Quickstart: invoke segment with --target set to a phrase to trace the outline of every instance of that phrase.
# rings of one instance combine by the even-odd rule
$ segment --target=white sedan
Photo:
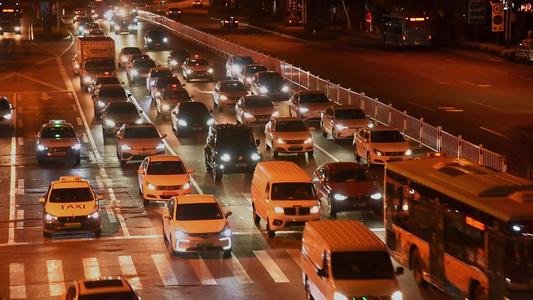
[[[392,126],[380,125],[371,127],[367,126],[354,135],[354,139],[353,146],[355,159],[359,161],[361,157],[366,158],[368,168],[374,164],[384,164],[388,161],[392,161],[412,159],[412,151],[408,143],[400,132]]]

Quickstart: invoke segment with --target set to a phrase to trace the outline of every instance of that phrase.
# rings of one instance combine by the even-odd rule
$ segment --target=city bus
[[[382,34],[382,40],[385,45],[400,46],[428,46],[431,42],[431,26],[429,17],[422,15],[415,15],[393,14],[391,15],[384,15],[382,18],[382,24],[381,28]]]
[[[384,209],[385,239],[388,249],[395,260],[413,271],[414,278],[418,285],[423,286],[430,284],[440,289],[455,299],[485,300],[533,300],[533,181],[524,179],[490,169],[463,159],[438,157],[405,161],[391,162],[385,166],[385,193]]]
[[[8,2],[2,1],[0,4],[0,35],[6,32],[12,32],[16,34],[21,34],[21,22],[22,14],[20,4],[17,2]]]

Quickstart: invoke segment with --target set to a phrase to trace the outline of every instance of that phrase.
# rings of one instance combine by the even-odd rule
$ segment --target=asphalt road
[[[264,222],[255,227],[251,218],[250,191],[251,174],[225,174],[221,182],[215,183],[210,172],[206,171],[203,160],[204,135],[177,139],[171,129],[169,121],[157,118],[155,109],[143,84],[125,85],[134,95],[135,101],[162,133],[167,133],[167,153],[178,154],[188,167],[194,169],[195,193],[215,194],[225,209],[234,212],[229,220],[234,232],[234,257],[226,260],[215,254],[193,255],[185,258],[171,257],[161,234],[162,202],[144,207],[138,194],[137,171],[139,161],[120,166],[115,154],[115,139],[102,137],[100,121],[94,118],[91,97],[79,88],[79,78],[72,74],[71,60],[76,48],[70,41],[54,42],[31,42],[21,38],[14,40],[3,37],[0,41],[0,51],[11,54],[0,62],[0,94],[7,95],[16,108],[15,121],[17,125],[15,131],[0,130],[0,197],[5,200],[0,202],[0,275],[0,296],[9,299],[57,299],[72,280],[99,275],[108,276],[122,274],[137,286],[143,299],[304,299],[304,291],[298,264],[301,233],[295,232],[278,233],[274,239],[267,239]],[[102,237],[97,239],[76,235],[61,238],[47,239],[42,237],[42,207],[38,202],[52,181],[64,175],[79,175],[88,180],[96,191],[105,197],[102,202],[103,224]],[[83,134],[82,161],[77,168],[68,163],[38,165],[35,153],[35,136],[41,124],[50,119],[64,119],[73,124],[76,131]],[[282,155],[277,159],[294,161],[310,173],[322,163],[337,160],[354,161],[350,142],[337,144],[323,138],[318,130],[313,130],[316,148],[314,157]],[[399,279],[405,299],[449,299],[440,292],[430,288],[420,290],[414,283],[411,272],[407,271]],[[184,48],[201,54],[214,64],[216,79],[224,79],[224,59],[175,36],[169,36],[169,48]],[[383,239],[383,221],[371,213],[352,212],[339,214],[338,219],[360,219]],[[213,82],[193,82],[186,85],[187,90],[211,109]],[[142,46],[142,35],[150,26],[141,22],[137,35],[110,35],[115,39],[117,53],[124,46]],[[229,110],[214,113],[217,122],[235,122],[235,115]],[[168,51],[146,51],[160,65],[165,65]],[[266,160],[272,159],[264,149],[264,135],[260,129],[254,129],[254,136],[262,141],[259,147]],[[287,114],[287,101],[278,103],[281,114]],[[371,168],[371,174],[379,176],[383,169]],[[118,77],[127,82],[124,71],[118,71]],[[420,155],[425,149],[415,147],[415,152]]]

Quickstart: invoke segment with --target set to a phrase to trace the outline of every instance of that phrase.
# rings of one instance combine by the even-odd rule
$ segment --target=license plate
[[[148,152],[140,152],[139,155],[143,156],[147,156],[151,154]]]
[[[367,205],[367,203],[363,202],[362,203],[356,202],[355,201],[354,206],[359,207],[366,207]]]
[[[213,244],[211,243],[199,243],[198,242],[197,247],[202,248],[208,248],[213,246]]]
[[[64,227],[67,228],[79,228],[81,227],[81,223],[65,223]]]
[[[200,127],[193,127],[193,130],[198,131],[200,131],[204,128]]]
[[[303,231],[304,227],[305,226],[291,226],[290,229],[292,230],[299,231]]]
[[[53,156],[66,156],[66,152],[54,152],[50,154]]]
[[[415,40],[414,45],[420,45],[420,42],[416,41]]]
[[[247,163],[238,163],[237,162],[236,167],[247,167]]]
[[[170,196],[177,195],[177,192],[163,192],[162,195],[165,196]]]
[[[155,43],[156,46],[161,46],[161,43]]]
[[[304,149],[302,148],[304,147],[300,147],[294,146],[296,147],[291,147],[288,149],[296,151]]]

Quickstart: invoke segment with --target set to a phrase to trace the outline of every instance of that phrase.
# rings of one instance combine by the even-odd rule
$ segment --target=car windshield
[[[117,114],[138,114],[138,110],[137,109],[133,103],[113,103],[111,104],[110,104],[107,111],[108,115]]]
[[[124,89],[120,87],[121,88],[110,88],[100,89],[100,90],[99,94],[100,98],[127,98]]]
[[[76,136],[75,132],[74,132],[73,128],[69,127],[47,127],[49,128],[44,128],[41,135],[41,138],[75,138]]]
[[[192,221],[193,220],[202,220],[223,219],[223,214],[219,207],[218,203],[192,203],[190,204],[178,204],[176,211],[176,220]]]
[[[333,278],[340,280],[365,280],[388,279],[394,278],[394,270],[389,255],[386,251],[373,251],[369,252],[333,252],[331,255],[331,266]]]
[[[160,138],[159,134],[156,129],[157,128],[151,127],[130,127],[125,130],[124,134],[124,138],[127,139],[147,139]]]
[[[141,54],[132,54],[130,58],[130,62],[133,62],[138,59],[148,59],[150,58],[149,55]]]
[[[188,66],[205,66],[209,65],[207,61],[208,60],[202,59],[192,59],[188,61]]]
[[[6,100],[0,100],[0,110],[5,110],[10,109],[10,105],[8,101]]]
[[[272,108],[274,107],[272,102],[268,99],[263,98],[260,98],[256,99],[249,99],[245,100],[244,105],[247,108],[256,108],[261,107]]]
[[[233,63],[236,65],[241,65],[252,64],[254,63],[252,58],[248,56],[243,56],[245,57],[235,57]]]
[[[156,70],[152,71],[151,76],[152,78],[156,77],[167,76],[173,76],[173,74],[169,69],[166,69],[162,70]]]
[[[187,174],[185,167],[181,161],[153,161],[149,163],[146,173],[148,175],[168,175]]]
[[[330,102],[326,95],[322,93],[312,93],[308,94],[304,93],[305,94],[300,94],[300,102],[303,103],[326,103]]]
[[[158,89],[159,88],[163,88],[168,86],[169,85],[173,84],[180,85],[181,87],[181,83],[178,78],[174,77],[159,77],[159,78],[156,85]]]
[[[242,83],[240,82],[234,82],[230,83],[222,83],[220,86],[220,91],[223,92],[239,92],[246,91],[246,89]]]
[[[124,54],[130,55],[133,54],[142,54],[141,50],[139,48],[135,47],[133,48],[124,48],[123,53]]]
[[[165,34],[163,32],[159,31],[150,31],[148,34],[149,37],[152,38],[159,38],[157,39],[161,38],[161,39],[165,37]]]
[[[238,148],[246,148],[251,145],[255,145],[253,135],[249,130],[245,129],[227,129],[225,130],[219,130],[216,141],[217,146],[221,148],[233,147]]]
[[[82,202],[87,202],[93,200],[93,196],[89,187],[80,187],[78,188],[58,188],[52,189],[50,193],[49,202],[56,203]]]
[[[187,91],[165,91],[163,94],[163,99],[166,100],[173,100],[184,99],[188,101],[190,99],[189,95]]]
[[[343,183],[348,182],[360,182],[369,181],[369,179],[365,171],[361,169],[338,169],[334,170],[331,170],[330,177],[330,181],[333,182]]]
[[[356,119],[365,119],[367,118],[363,110],[359,109],[340,109],[335,111],[335,118],[339,120]]]
[[[394,143],[405,142],[404,138],[399,131],[395,130],[388,130],[384,131],[373,131],[371,135],[371,142],[376,143]]]
[[[271,200],[316,200],[317,196],[314,188],[312,183],[276,183],[272,185],[271,197],[270,195]]]
[[[115,64],[113,60],[111,59],[91,59],[86,61],[85,65],[86,69],[106,70],[114,70],[115,68]]]
[[[183,51],[177,50],[179,51],[174,51],[170,54],[172,58],[180,58],[184,60],[186,58],[190,56],[190,53],[188,51],[184,50]]]
[[[85,29],[98,29],[101,27],[96,23],[86,23],[85,25]]]
[[[83,295],[78,297],[77,299],[80,300],[134,300],[138,299],[134,292],[106,292],[108,293],[103,293],[88,295]]]
[[[210,116],[210,114],[207,108],[204,103],[198,102],[191,102],[189,103],[181,104],[179,108],[179,112],[180,116],[183,114],[187,114],[191,116],[197,117]]]
[[[104,32],[102,30],[98,29],[93,29],[89,30],[88,34],[91,35],[104,35]]]
[[[280,132],[291,132],[304,131],[308,131],[308,129],[304,122],[300,120],[295,120],[291,121],[277,121],[275,131]]]
[[[262,66],[250,66],[246,67],[246,73],[249,74],[255,74],[257,72],[263,71],[267,71],[266,67]]]
[[[156,67],[155,63],[153,60],[149,59],[144,59],[142,60],[135,60],[133,66],[133,68],[151,68]]]
[[[272,85],[279,85],[284,83],[283,78],[279,73],[271,72],[267,72],[269,73],[261,73],[259,77],[259,80],[261,84]]]
[[[120,84],[120,82],[117,77],[101,77],[96,79],[96,85],[105,84]]]

